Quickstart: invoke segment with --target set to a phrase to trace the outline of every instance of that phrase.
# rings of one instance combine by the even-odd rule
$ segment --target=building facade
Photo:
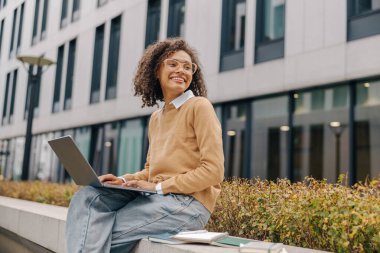
[[[132,80],[139,60],[147,46],[155,41],[177,36],[185,38],[198,51],[207,84],[209,98],[213,103],[223,129],[226,176],[256,177],[271,179],[286,177],[296,181],[309,176],[334,182],[340,173],[347,173],[350,183],[380,176],[380,0],[210,0],[102,0],[92,1],[70,0],[0,0],[0,174],[6,178],[16,180],[21,178],[26,126],[30,88],[28,72],[15,57],[19,55],[42,56],[53,60],[57,63],[44,71],[39,83],[34,112],[33,135],[29,174],[29,178],[57,182],[71,181],[47,144],[47,140],[64,135],[72,135],[87,158],[99,174],[108,173],[121,174],[138,171],[143,167],[148,146],[147,133],[149,115],[158,108],[141,108],[140,99],[133,96]]]

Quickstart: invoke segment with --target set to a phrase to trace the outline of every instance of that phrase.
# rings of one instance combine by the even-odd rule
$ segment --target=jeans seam
[[[116,239],[122,236],[135,230],[140,228],[158,221],[170,215],[173,215],[188,208],[188,206],[181,206],[171,212],[167,212],[163,215],[157,218],[152,219],[142,224],[138,225],[135,226],[130,228],[130,229],[125,232],[120,234],[120,235],[114,237],[111,239]]]
[[[91,201],[88,206],[88,212],[87,223],[85,227],[84,227],[82,232],[83,236],[83,239],[81,243],[81,252],[82,252],[85,246],[85,242],[87,238],[87,234],[90,221],[91,212],[91,208],[90,208],[95,200],[101,196],[105,196],[113,194],[111,193],[106,193],[108,194],[100,193],[94,197]],[[110,212],[111,211],[113,210],[109,209],[107,205],[106,206]]]

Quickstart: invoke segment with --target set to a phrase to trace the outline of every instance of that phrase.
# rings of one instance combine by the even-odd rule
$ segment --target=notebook
[[[139,188],[127,187],[120,185],[114,185],[100,182],[97,175],[91,166],[80,151],[78,147],[75,143],[70,135],[47,141],[63,165],[65,169],[73,179],[76,184],[84,186],[89,185],[95,187],[102,187],[119,189],[124,190],[141,192],[149,194],[155,194],[157,191],[152,191]]]

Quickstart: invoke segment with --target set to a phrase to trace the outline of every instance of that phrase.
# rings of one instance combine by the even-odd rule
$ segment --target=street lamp
[[[336,164],[335,168],[336,172],[336,181],[338,181],[340,172],[340,137],[342,133],[346,127],[346,125],[341,123],[341,122],[334,121],[329,123],[329,126],[335,136],[335,146],[336,144],[335,150],[336,156],[335,154],[336,159],[335,164]]]
[[[42,68],[47,67],[45,70],[51,65],[56,63],[48,59],[42,57],[44,56],[37,57],[31,56],[18,56],[17,59],[22,62],[24,66],[28,73],[31,87],[27,103],[28,105],[28,111],[27,126],[25,138],[24,155],[23,160],[21,180],[28,180],[29,174],[29,168],[30,154],[32,135],[32,127],[34,114],[34,110],[36,97],[36,87],[41,77],[42,73]],[[29,70],[27,69],[26,64],[30,65],[29,66]],[[36,74],[34,70],[37,65],[37,69]]]

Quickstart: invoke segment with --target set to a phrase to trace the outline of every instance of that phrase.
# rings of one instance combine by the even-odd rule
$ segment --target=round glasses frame
[[[183,71],[189,73],[193,75],[196,71],[197,71],[198,67],[195,63],[185,62],[181,62],[175,59],[168,58],[163,61],[164,65],[169,69],[173,70],[174,71],[178,70],[180,66],[182,67]]]

